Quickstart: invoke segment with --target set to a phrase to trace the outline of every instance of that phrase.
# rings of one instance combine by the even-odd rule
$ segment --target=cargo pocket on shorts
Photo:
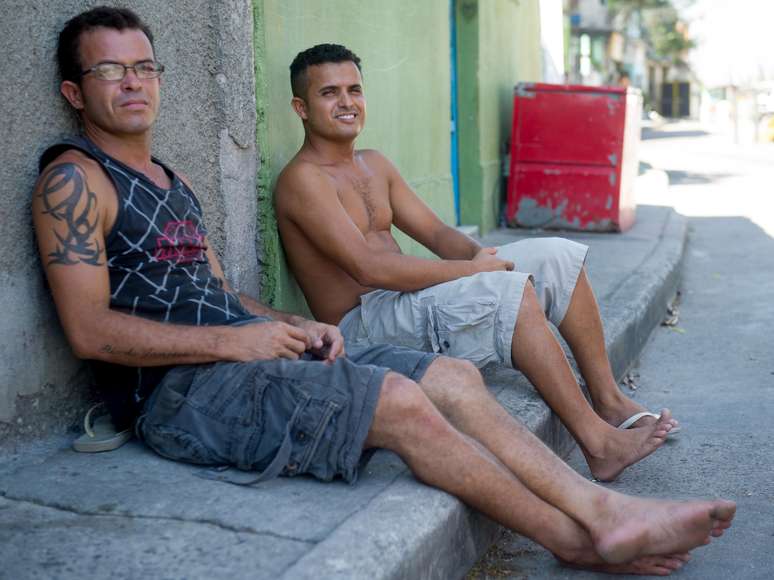
[[[297,419],[291,428],[291,435],[293,439],[293,450],[289,461],[283,473],[290,476],[303,473],[309,473],[325,479],[326,472],[332,469],[335,473],[336,466],[329,466],[327,459],[321,464],[312,464],[330,423],[341,409],[341,405],[330,400],[309,399],[303,409],[298,414]]]
[[[342,407],[335,402],[312,399],[306,392],[300,391],[297,402],[291,417],[284,428],[282,439],[272,458],[261,472],[257,472],[257,465],[249,466],[247,458],[237,462],[238,470],[224,466],[196,474],[200,477],[239,485],[252,485],[275,478],[279,475],[291,476],[309,472],[315,476],[328,470],[328,465],[310,465],[332,419]],[[262,442],[258,441],[258,448]],[[248,469],[252,471],[242,471]]]
[[[480,367],[497,359],[495,348],[495,320],[497,305],[495,301],[478,301],[458,304],[437,304],[429,305],[428,319],[428,333],[433,351],[447,356],[469,360]]]
[[[168,459],[196,464],[209,465],[220,463],[219,459],[193,435],[182,429],[173,426],[149,424],[145,423],[143,430],[143,439],[156,453]]]
[[[203,444],[199,438],[188,430],[179,426],[181,415],[191,413],[191,409],[186,407],[186,396],[177,389],[187,389],[187,385],[183,383],[178,385],[170,384],[162,384],[150,412],[140,418],[142,438],[148,446],[161,456],[172,460],[198,464],[216,464],[221,462],[216,453]]]

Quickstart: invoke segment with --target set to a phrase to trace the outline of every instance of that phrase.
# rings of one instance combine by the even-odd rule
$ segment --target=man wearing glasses
[[[155,61],[150,30],[129,10],[100,7],[73,18],[61,32],[58,51],[63,95],[79,114],[84,134],[49,147],[41,159],[41,174],[33,195],[33,216],[42,260],[64,330],[76,356],[94,361],[97,378],[105,387],[113,416],[121,428],[131,425],[148,445],[167,458],[201,464],[234,466],[241,470],[214,477],[237,483],[253,483],[279,475],[309,474],[326,481],[338,477],[354,482],[365,449],[385,447],[399,453],[419,479],[453,494],[499,522],[538,541],[559,558],[574,565],[614,572],[668,573],[683,566],[689,551],[722,534],[731,524],[736,505],[725,501],[671,502],[633,498],[593,485],[568,467],[495,403],[471,363],[386,345],[351,350],[346,357],[338,328],[275,311],[232,291],[208,242],[198,201],[186,181],[151,155],[151,130],[158,112],[160,64]]]

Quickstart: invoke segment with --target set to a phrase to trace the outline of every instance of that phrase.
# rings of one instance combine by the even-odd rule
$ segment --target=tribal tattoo
[[[39,194],[44,205],[44,213],[52,216],[61,226],[54,225],[53,230],[58,242],[56,249],[48,255],[50,259],[48,265],[55,264],[70,265],[81,263],[92,265],[103,265],[100,259],[104,249],[92,237],[98,227],[97,199],[95,193],[89,190],[84,170],[76,163],[65,163],[52,167],[47,173]]]

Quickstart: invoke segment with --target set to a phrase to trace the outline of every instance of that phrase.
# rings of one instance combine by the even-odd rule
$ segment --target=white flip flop
[[[660,415],[653,413],[649,411],[642,411],[644,412],[639,412],[631,416],[621,423],[617,428],[623,430],[625,430],[633,427],[634,423],[635,423],[640,419],[644,417],[652,417],[656,419],[660,419]],[[672,435],[679,433],[681,431],[681,427],[678,426],[671,429],[667,434]]]
[[[94,453],[116,450],[132,438],[132,432],[130,428],[122,431],[117,431],[112,421],[111,415],[103,415],[95,419],[92,424],[91,418],[95,410],[104,405],[100,403],[91,407],[84,418],[84,427],[85,433],[74,440],[72,446],[75,451],[85,453]]]

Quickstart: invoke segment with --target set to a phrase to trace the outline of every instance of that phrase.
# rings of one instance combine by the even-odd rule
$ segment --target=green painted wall
[[[380,149],[393,161],[413,188],[448,223],[454,223],[453,193],[450,169],[450,124],[449,17],[447,0],[328,0],[254,0],[255,14],[256,77],[258,102],[258,127],[262,166],[261,170],[260,215],[264,253],[262,298],[282,309],[305,311],[303,297],[289,273],[278,243],[270,196],[277,175],[303,142],[302,125],[290,108],[289,64],[298,52],[318,43],[332,42],[346,45],[362,58],[365,92],[369,104],[366,128],[358,142],[360,147]],[[405,252],[421,254],[424,250],[400,236],[399,241]]]
[[[520,81],[540,81],[542,77],[539,0],[458,0],[456,7],[458,46],[459,109],[461,215],[462,223],[479,225],[483,234],[497,226],[501,197],[503,193],[501,173],[502,163],[502,149],[511,129],[513,86]]]

